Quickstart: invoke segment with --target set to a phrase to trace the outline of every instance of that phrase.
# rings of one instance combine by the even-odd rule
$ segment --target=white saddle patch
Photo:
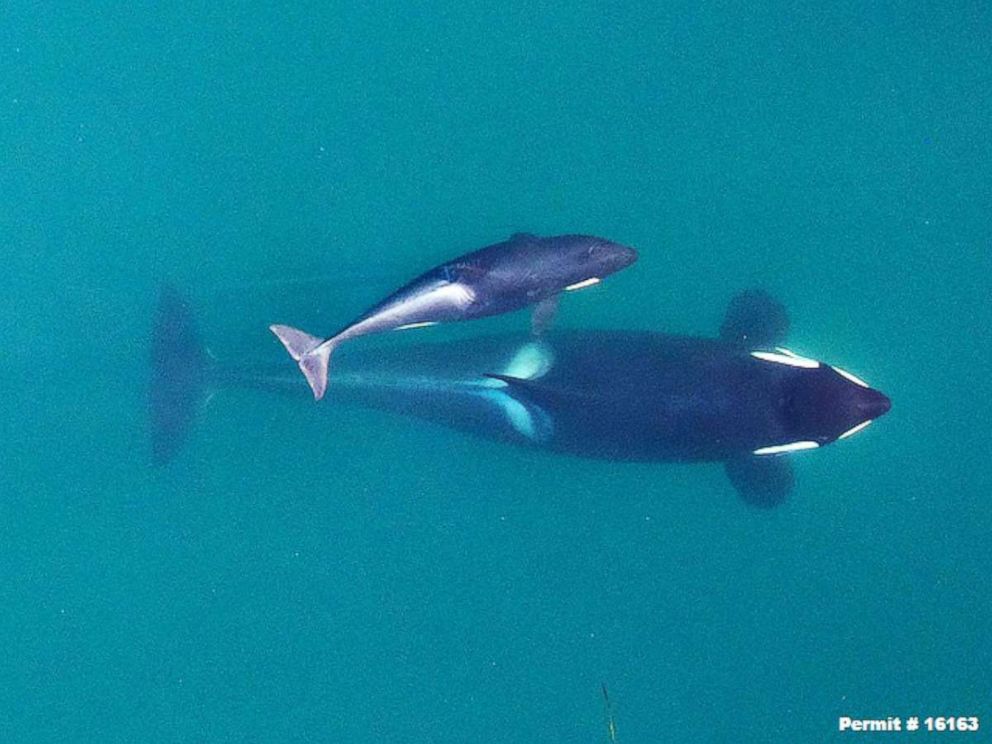
[[[515,431],[533,441],[545,441],[550,437],[553,429],[552,422],[546,412],[534,405],[529,406],[513,397],[505,391],[506,383],[498,380],[493,381],[502,385],[504,389],[486,391],[485,398],[497,405]]]
[[[554,363],[554,354],[547,345],[537,342],[530,342],[519,348],[507,366],[501,373],[506,376],[527,380],[539,379],[548,373]]]
[[[408,306],[419,310],[421,306],[433,306],[439,302],[450,307],[464,309],[471,305],[476,299],[476,294],[471,288],[459,282],[450,282],[442,280],[431,286],[429,290],[423,292],[417,297],[409,302]]]
[[[515,431],[533,441],[544,441],[550,437],[553,430],[553,424],[547,413],[538,406],[520,401],[509,392],[510,385],[502,380],[489,378],[482,384],[489,389],[485,394],[485,398],[498,406]],[[505,367],[501,370],[500,374],[522,380],[536,380],[547,374],[554,362],[554,354],[546,344],[539,342],[529,342],[519,348]]]
[[[476,295],[474,291],[467,286],[458,282],[454,282],[446,285],[439,289],[438,293],[451,301],[456,307],[465,308],[472,304],[476,299]]]

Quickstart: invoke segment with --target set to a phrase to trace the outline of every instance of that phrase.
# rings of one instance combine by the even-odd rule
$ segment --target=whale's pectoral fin
[[[747,349],[776,347],[784,343],[787,337],[789,328],[789,318],[784,306],[765,291],[758,289],[743,291],[733,298],[728,307],[720,332],[721,339]]]
[[[532,335],[536,337],[540,337],[552,327],[558,312],[560,295],[557,294],[553,296],[545,299],[538,303],[532,313],[531,324]]]
[[[729,479],[743,501],[751,506],[766,509],[775,507],[783,503],[793,488],[794,476],[789,459],[783,456],[771,457],[758,457],[747,455],[726,461],[725,469]]]

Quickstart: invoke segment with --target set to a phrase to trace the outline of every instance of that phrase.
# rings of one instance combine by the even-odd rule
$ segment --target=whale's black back
[[[790,369],[760,363],[738,346],[717,339],[677,336],[645,332],[586,332],[552,334],[546,341],[554,353],[555,363],[541,380],[518,386],[517,394],[555,413],[555,436],[549,444],[555,449],[608,459],[689,461],[696,460],[724,460],[764,445],[782,434],[779,399],[781,384]]]

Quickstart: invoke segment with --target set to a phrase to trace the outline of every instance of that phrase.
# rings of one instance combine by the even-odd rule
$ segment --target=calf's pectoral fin
[[[536,305],[533,311],[531,319],[532,336],[539,337],[549,330],[552,326],[557,315],[560,295],[556,294],[543,300]]]
[[[789,319],[785,307],[767,292],[758,288],[739,293],[730,301],[720,332],[721,339],[747,349],[772,348],[783,344],[786,340],[789,328]]]
[[[762,457],[744,455],[725,462],[725,472],[741,499],[750,506],[766,509],[776,507],[785,501],[794,486],[794,473],[788,458],[784,456]]]

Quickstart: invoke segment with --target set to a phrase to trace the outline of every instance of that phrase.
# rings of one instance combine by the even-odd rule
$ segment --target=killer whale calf
[[[203,342],[198,322],[188,299],[173,286],[165,284],[160,289],[151,324],[149,359],[150,366],[146,399],[152,463],[157,466],[167,465],[180,453],[202,408],[218,391],[235,390],[274,393],[291,400],[300,400],[310,392],[304,379],[294,371],[290,374],[283,363],[244,360],[242,354],[234,364],[218,359]],[[358,353],[346,353],[342,401],[359,399],[363,390],[407,393],[413,389],[424,395],[457,401],[467,392],[473,394],[492,385],[477,370],[492,367],[531,337],[512,336],[508,338],[472,340],[468,355],[455,354],[451,345],[440,345],[442,353],[436,361],[430,358],[436,345],[404,347],[398,350],[369,349]],[[401,404],[400,408],[416,416],[418,406],[407,407]]]
[[[503,364],[508,359],[533,357],[528,345],[531,335],[473,338],[460,353],[457,344],[404,345],[398,348],[342,349],[341,383],[332,389],[340,401],[396,411],[500,440],[507,408],[517,413],[517,428],[523,427],[521,416],[529,416],[520,404],[491,390],[498,385],[483,376],[481,369],[500,369],[517,374],[528,374],[528,366]],[[297,402],[310,395],[305,379],[279,362],[246,362],[241,354],[233,365],[216,358],[204,344],[190,302],[171,285],[161,286],[151,325],[147,404],[152,464],[166,466],[180,453],[205,403],[220,391],[235,390],[273,393]],[[509,438],[517,437],[517,429],[510,429]]]
[[[331,391],[337,400],[390,411],[493,440],[587,458],[618,461],[722,463],[734,488],[747,504],[769,508],[784,501],[795,482],[789,460],[793,452],[815,449],[852,436],[889,410],[890,399],[848,371],[784,349],[789,322],[783,307],[763,291],[744,292],[732,301],[718,338],[680,336],[644,331],[559,331],[536,339],[526,334],[481,337],[457,342],[342,349],[338,381]],[[171,391],[160,399],[176,404],[180,415],[158,416],[165,424],[161,436],[172,442],[178,429],[172,422],[191,423],[189,398],[196,398],[203,381],[283,392],[299,399],[307,392],[298,375],[260,367],[227,368],[210,374],[182,369],[203,364],[204,355],[191,352],[189,335],[172,331],[163,337],[176,346],[179,361],[161,366],[163,372],[152,377]]]
[[[520,232],[509,239],[461,256],[427,271],[381,301],[325,340],[290,326],[276,324],[269,327],[299,366],[318,401],[326,391],[330,355],[342,342],[363,335],[485,317],[510,312],[537,303],[536,322],[543,326],[552,313],[559,293],[596,284],[603,278],[632,264],[638,256],[634,249],[600,238],[584,235],[565,235],[546,238]]]

